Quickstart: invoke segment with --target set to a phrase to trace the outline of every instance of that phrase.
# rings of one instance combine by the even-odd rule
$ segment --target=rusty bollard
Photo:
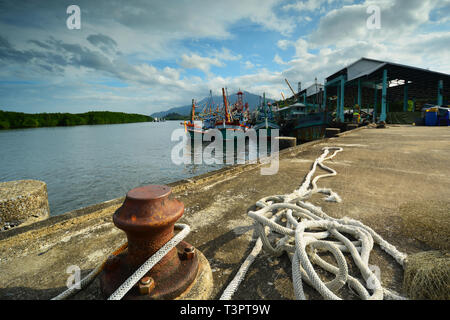
[[[182,215],[184,211],[184,204],[177,200],[168,199],[172,189],[167,186],[150,185],[133,189],[127,193],[124,203],[113,215],[113,221],[115,225],[126,233],[128,240],[128,248],[118,255],[108,261],[100,277],[102,294],[107,298],[131,275],[149,258],[174,236],[174,224]],[[174,299],[184,292],[192,283],[196,277],[199,265],[198,259],[193,246],[183,240],[163,258],[125,295],[124,299]]]

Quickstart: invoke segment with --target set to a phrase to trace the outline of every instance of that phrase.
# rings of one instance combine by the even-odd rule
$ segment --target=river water
[[[51,215],[56,215],[125,195],[130,189],[148,184],[166,184],[221,168],[223,165],[218,164],[206,165],[174,164],[171,160],[172,149],[181,142],[171,140],[172,131],[182,128],[179,120],[163,122],[46,128],[7,130],[0,131],[0,181],[31,179],[45,181],[47,185]]]

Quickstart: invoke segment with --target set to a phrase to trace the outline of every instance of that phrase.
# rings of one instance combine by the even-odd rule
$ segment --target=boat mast
[[[263,94],[263,102],[264,114],[267,119],[267,109],[266,105],[265,92]]]
[[[226,121],[230,122],[228,111],[228,105],[227,98],[225,93],[225,89],[223,88],[222,87],[223,99],[225,109]]]
[[[192,99],[192,112],[191,123],[194,123],[195,113],[195,101],[196,100]]]
[[[212,113],[212,107],[214,102],[212,94],[212,90],[210,90],[210,105],[209,112],[211,116]]]

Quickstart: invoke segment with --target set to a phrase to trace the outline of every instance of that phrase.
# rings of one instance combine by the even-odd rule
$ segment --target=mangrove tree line
[[[88,125],[111,124],[143,122],[150,122],[154,120],[151,116],[149,116],[138,114],[131,114],[119,112],[99,111],[93,111],[79,114],[63,113],[43,113],[31,114],[16,112],[4,111],[0,110],[0,129],[30,128],[64,126]]]

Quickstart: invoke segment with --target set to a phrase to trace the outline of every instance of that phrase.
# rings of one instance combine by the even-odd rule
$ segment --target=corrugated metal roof
[[[415,71],[423,72],[428,74],[441,75],[446,77],[450,76],[449,74],[433,71],[426,69],[415,67],[402,64],[385,61],[378,60],[362,57],[362,58],[336,72],[332,75],[326,78],[330,80],[341,74],[345,72],[347,75],[347,81],[349,81],[365,76],[372,74],[378,70],[387,66],[393,66],[405,69],[409,69]],[[367,61],[369,63],[363,63]]]
[[[274,111],[274,112],[278,112],[286,110],[291,108],[298,107],[305,107],[307,106],[301,103],[296,103],[290,106],[284,107],[280,109]]]

